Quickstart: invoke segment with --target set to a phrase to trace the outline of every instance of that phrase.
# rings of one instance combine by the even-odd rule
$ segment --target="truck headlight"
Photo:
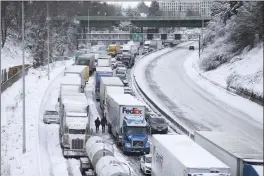
[[[131,144],[129,143],[125,143],[125,147],[130,148],[131,148]]]
[[[146,166],[145,168],[148,170],[151,170],[151,168]]]
[[[146,143],[146,148],[149,148],[150,146],[150,144],[148,140]]]

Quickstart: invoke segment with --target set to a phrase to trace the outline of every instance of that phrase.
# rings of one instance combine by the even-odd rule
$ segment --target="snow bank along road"
[[[238,136],[240,139],[249,143],[254,147],[260,150],[263,150],[263,129],[262,125],[254,119],[255,114],[251,114],[243,111],[244,107],[239,110],[235,106],[231,106],[232,102],[228,103],[217,97],[216,94],[224,94],[226,99],[230,97],[231,101],[233,94],[226,95],[228,93],[220,89],[215,94],[205,89],[210,89],[210,87],[202,88],[192,79],[188,76],[185,64],[186,59],[193,57],[197,57],[197,50],[193,51],[189,51],[188,48],[190,44],[194,45],[194,42],[188,42],[179,45],[175,50],[166,54],[166,52],[162,53],[160,57],[155,57],[154,53],[141,59],[135,67],[134,72],[135,79],[140,87],[145,93],[149,97],[164,111],[178,122],[184,125],[191,131],[198,130],[203,130],[226,131]],[[254,112],[258,114],[262,112]],[[163,51],[158,51],[156,54]]]

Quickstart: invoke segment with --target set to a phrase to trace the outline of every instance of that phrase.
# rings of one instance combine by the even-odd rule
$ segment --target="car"
[[[116,66],[116,68],[123,67],[127,68],[126,67],[123,63],[117,63]]]
[[[189,46],[189,50],[194,50],[195,49],[194,46]]]
[[[114,70],[117,66],[117,64],[121,63],[122,65],[122,62],[121,61],[117,61],[111,64]]]
[[[59,114],[56,110],[50,109],[48,111],[47,109],[44,113],[43,118],[43,122],[46,124],[54,123],[59,124],[60,121]]]
[[[160,117],[152,117],[148,119],[149,129],[150,127],[150,133],[153,134],[158,133],[163,134],[167,134],[168,132],[168,124],[165,120],[164,118]]]
[[[149,175],[151,174],[151,168],[152,160],[152,156],[151,154],[147,154],[140,157],[140,168],[144,174]]]

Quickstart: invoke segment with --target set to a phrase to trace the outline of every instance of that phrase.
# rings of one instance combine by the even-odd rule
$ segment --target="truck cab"
[[[61,143],[64,157],[75,156],[85,156],[85,144],[88,138],[88,128],[89,130],[88,123],[88,119],[86,114],[84,113],[68,113],[66,114],[65,123],[63,129],[63,136],[61,139]]]
[[[143,153],[149,153],[150,151],[150,144],[148,141],[148,128],[147,123],[144,117],[137,117],[133,116],[133,117],[126,116],[123,121],[122,132],[123,137],[122,135],[123,142],[122,147],[123,145],[123,152],[126,153],[132,153],[136,152]]]

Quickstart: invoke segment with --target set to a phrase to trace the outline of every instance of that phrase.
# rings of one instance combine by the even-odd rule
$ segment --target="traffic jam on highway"
[[[263,163],[263,153],[254,150],[251,146],[241,142],[239,139],[225,132],[195,131],[192,137],[181,133],[176,132],[169,126],[170,120],[153,110],[148,103],[138,96],[140,94],[133,87],[133,76],[129,77],[137,60],[143,59],[147,55],[153,52],[169,47],[177,47],[177,43],[165,43],[160,40],[150,40],[143,43],[129,42],[123,45],[116,44],[87,46],[83,47],[76,52],[74,64],[66,68],[61,82],[58,101],[59,105],[59,111],[54,110],[55,108],[46,109],[43,118],[43,122],[47,124],[56,123],[59,125],[59,139],[63,155],[66,159],[71,158],[77,158],[80,162],[80,171],[82,175],[89,176],[126,176],[131,175],[131,171],[120,161],[115,157],[113,149],[109,142],[102,136],[111,134],[115,144],[124,155],[128,157],[136,155],[142,174],[160,176],[258,176],[256,171]],[[87,97],[92,97],[97,106],[100,117],[94,114],[87,100]],[[88,84],[92,84],[93,90],[92,95],[87,96],[86,88]],[[195,50],[194,46],[190,45],[188,50]],[[94,77],[94,82],[90,83],[90,77]],[[234,149],[231,145],[240,146]],[[102,132],[101,127],[106,129]],[[96,125],[98,129],[94,130]]]

